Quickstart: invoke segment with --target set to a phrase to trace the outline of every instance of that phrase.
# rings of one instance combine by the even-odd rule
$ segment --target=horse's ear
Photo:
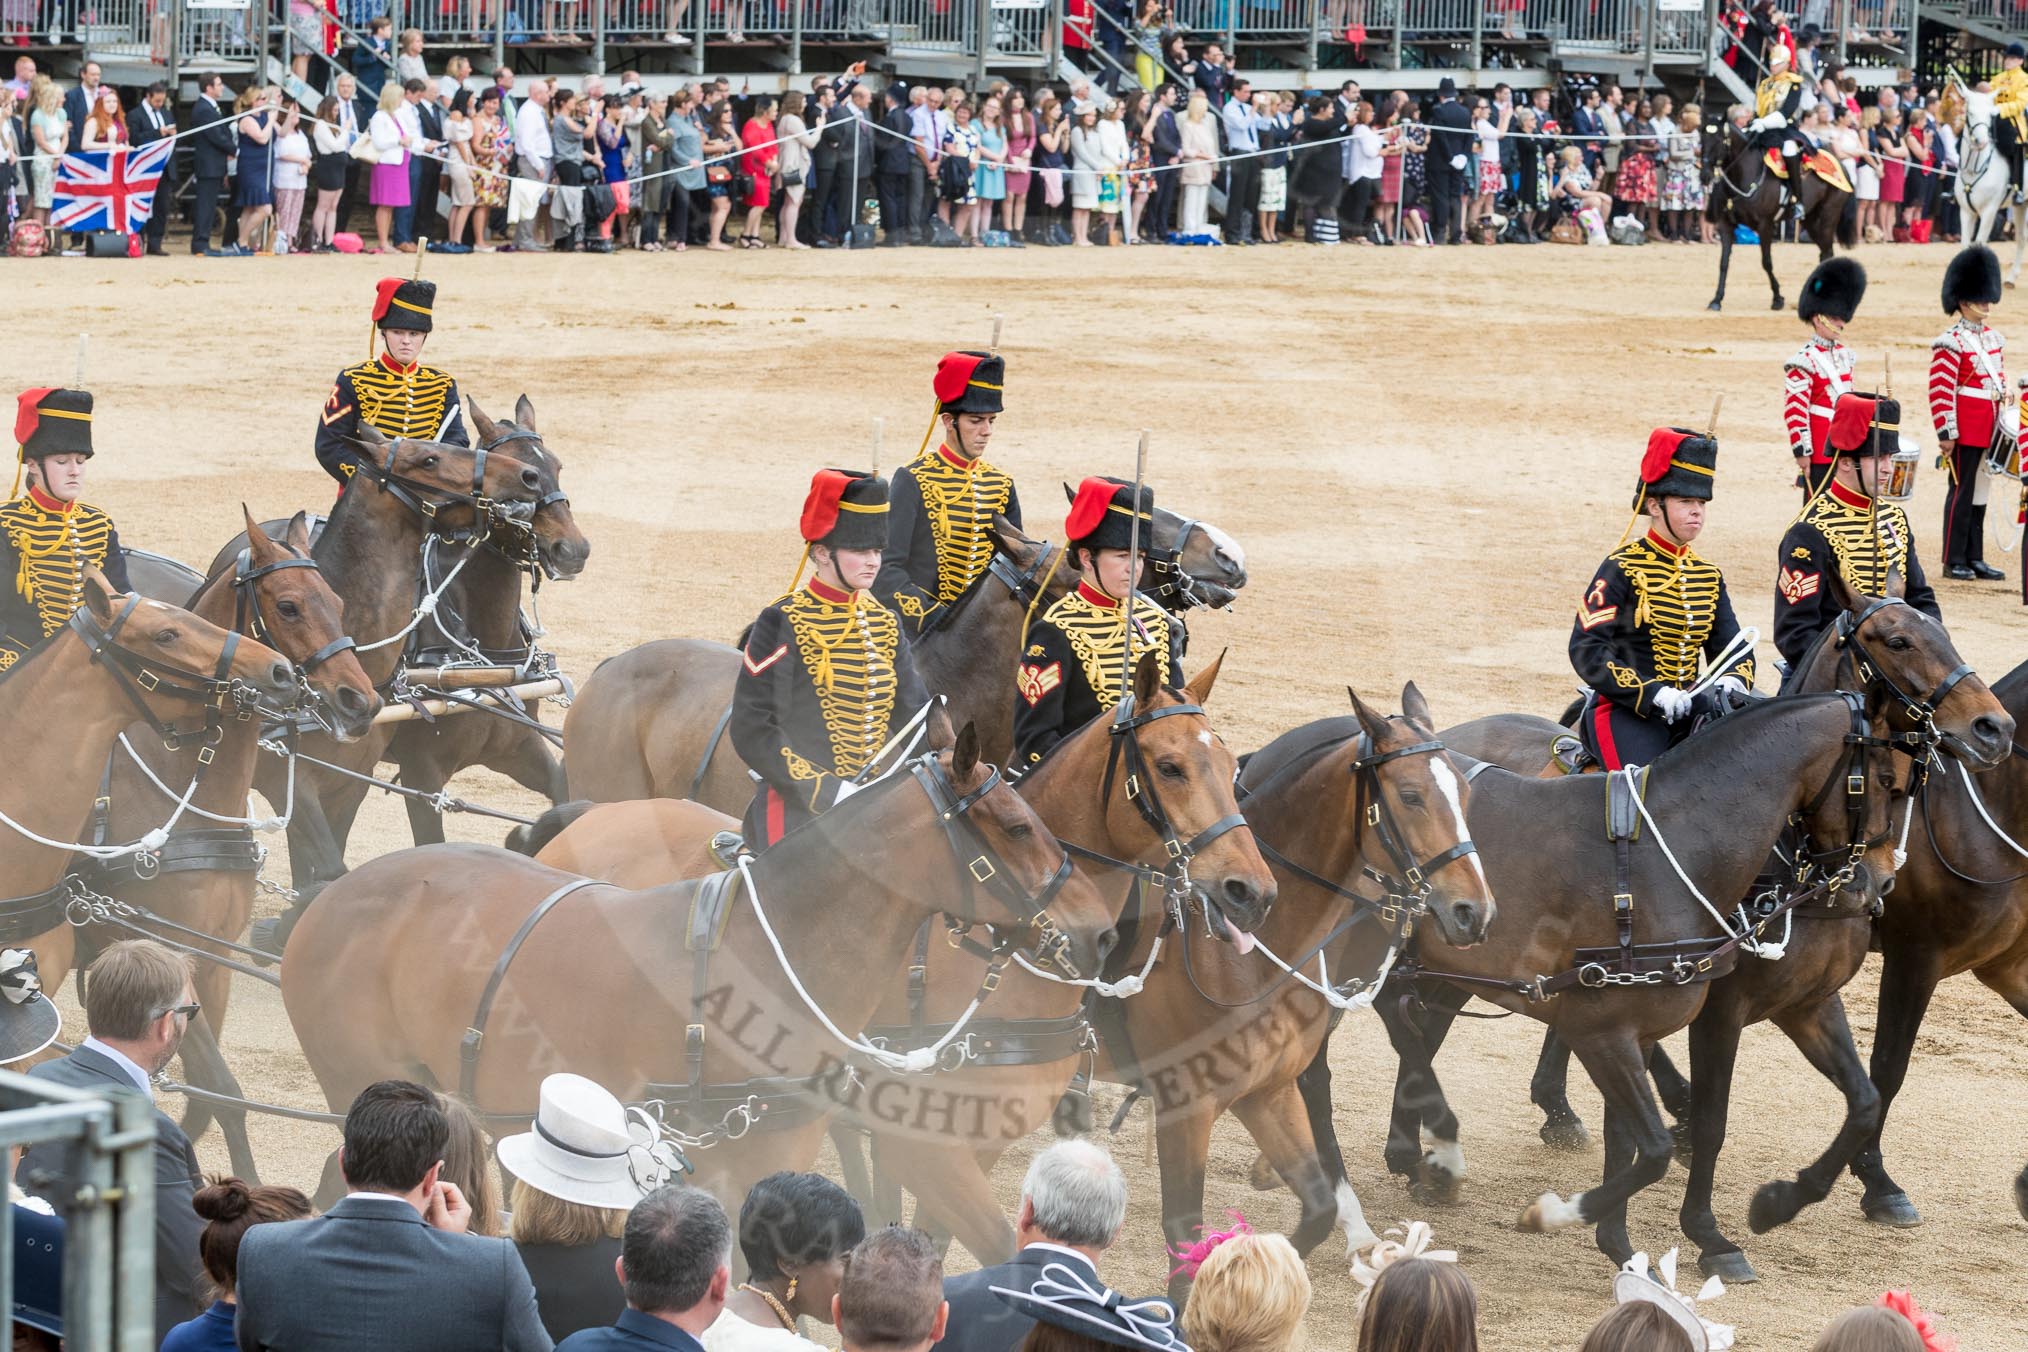
[[[1856,613],[1863,609],[1870,599],[1849,584],[1840,570],[1834,567],[1824,570],[1822,577],[1824,594],[1838,610]]]
[[[1356,716],[1366,734],[1377,743],[1386,735],[1387,725],[1386,719],[1366,706],[1354,689],[1348,685],[1346,689]]]
[[[1068,502],[1074,504],[1076,500],[1076,492],[1069,484],[1063,483],[1062,485]]]
[[[242,514],[249,546],[255,556],[273,552],[273,542],[259,526],[252,516],[246,504],[242,501]]]
[[[1418,725],[1427,729],[1434,729],[1436,725],[1426,700],[1414,682],[1410,681],[1404,686],[1401,698],[1402,709],[1405,716]]]
[[[517,399],[515,410],[515,422],[526,431],[533,432],[537,430],[532,404],[524,392]]]
[[[312,543],[307,510],[299,510],[290,520],[284,532],[284,540],[297,554],[307,556],[311,549]]]
[[[116,613],[116,602],[119,596],[105,576],[97,568],[88,565],[84,570],[85,591],[85,602],[93,618],[103,627],[112,623]]]
[[[358,423],[355,433],[347,438],[351,446],[377,464],[386,455],[390,442],[378,429],[362,419]]]
[[[931,751],[940,751],[953,747],[955,740],[955,734],[945,701],[939,697],[934,699],[925,723],[925,742]]]
[[[493,441],[498,435],[498,426],[483,410],[478,404],[475,398],[467,395],[464,402],[464,410],[470,414],[474,429],[478,432],[480,441],[484,443]]]
[[[1886,582],[1885,595],[1890,598],[1900,598],[1904,596],[1905,590],[1905,578],[1900,568],[1891,568],[1888,573]]]
[[[1162,687],[1163,668],[1159,655],[1153,648],[1144,651],[1138,662],[1134,673],[1133,692],[1134,704],[1136,712],[1144,712],[1149,708]]]
[[[1202,706],[1207,703],[1222,665],[1223,659],[1229,649],[1222,649],[1216,658],[1187,682],[1184,692],[1192,703]]]
[[[990,529],[998,550],[1024,567],[1028,565],[1035,542],[1030,539],[1005,516],[995,513]]]
[[[968,720],[957,735],[953,752],[951,774],[960,784],[969,780],[979,762],[979,738],[974,723]]]

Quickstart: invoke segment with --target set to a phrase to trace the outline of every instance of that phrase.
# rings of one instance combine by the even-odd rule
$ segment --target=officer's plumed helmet
[[[1811,323],[1819,314],[1849,323],[1861,302],[1867,286],[1866,274],[1858,262],[1848,257],[1835,257],[1821,263],[1809,276],[1797,301],[1797,315],[1805,323]]]
[[[1635,502],[1637,510],[1645,498],[1676,497],[1709,500],[1713,497],[1717,444],[1714,438],[1680,428],[1657,428],[1652,431],[1642,460]]]
[[[942,413],[996,414],[1002,411],[1005,376],[1004,358],[974,351],[949,352],[940,359],[933,382],[934,392]]]
[[[404,329],[428,333],[432,331],[432,313],[437,289],[434,283],[422,280],[406,280],[399,278],[384,278],[377,283],[373,319],[379,329]]]
[[[1953,315],[1966,302],[1991,305],[2000,301],[2003,291],[2001,266],[1997,255],[1988,247],[1976,244],[1964,248],[1955,255],[1947,267],[1942,286],[1941,298],[1944,314]]]
[[[1084,478],[1076,492],[1064,527],[1073,553],[1079,549],[1110,550],[1131,548],[1135,513],[1135,485],[1102,475]],[[1139,550],[1146,552],[1152,543],[1154,501],[1152,490],[1144,485],[1139,491]]]
[[[866,472],[828,468],[815,473],[800,519],[801,534],[807,543],[837,550],[866,550],[886,547],[888,526],[888,484],[885,479]]]

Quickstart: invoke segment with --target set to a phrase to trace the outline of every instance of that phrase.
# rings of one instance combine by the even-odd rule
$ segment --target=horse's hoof
[[[1729,1285],[1751,1284],[1758,1280],[1756,1271],[1741,1251],[1733,1249],[1701,1253],[1698,1261],[1700,1272],[1707,1277],[1717,1276]]]
[[[1525,1233],[1548,1233],[1567,1228],[1582,1221],[1578,1199],[1566,1201],[1552,1192],[1543,1194],[1526,1208],[1517,1222],[1517,1229]]]
[[[1538,1131],[1542,1141],[1551,1148],[1562,1151],[1581,1151],[1589,1146],[1588,1132],[1582,1121],[1574,1116],[1566,1118],[1552,1118],[1544,1122]]]
[[[1419,1148],[1411,1148],[1403,1151],[1389,1150],[1384,1153],[1384,1162],[1390,1174],[1413,1180],[1419,1175],[1422,1165],[1423,1157]]]
[[[1249,1172],[1249,1182],[1255,1191],[1274,1191],[1282,1186],[1281,1178],[1264,1154],[1257,1154]]]
[[[1093,1133],[1096,1128],[1092,1103],[1088,1094],[1067,1092],[1059,1098],[1052,1112],[1052,1124],[1058,1139],[1069,1139]]]
[[[1749,1204],[1749,1226],[1754,1234],[1763,1234],[1792,1220],[1811,1200],[1794,1180],[1779,1180],[1764,1184],[1756,1190]]]
[[[1721,302],[1715,299],[1707,304],[1707,310],[1711,312],[1721,312]]]
[[[1459,1175],[1425,1158],[1414,1181],[1410,1184],[1410,1192],[1413,1199],[1427,1205],[1455,1205],[1460,1199],[1463,1181]]]
[[[1868,1221],[1895,1228],[1913,1228],[1922,1225],[1922,1217],[1906,1194],[1901,1192],[1878,1197],[1862,1199],[1862,1211]]]
[[[1773,299],[1770,307],[1771,311],[1778,312],[1784,309],[1784,302],[1782,298],[1777,297]]]
[[[2016,289],[2017,283],[2011,279],[2004,282],[2004,288],[2008,290]]]
[[[1673,1144],[1673,1152],[1676,1162],[1686,1169],[1691,1167],[1693,1159],[1692,1139],[1690,1125],[1682,1121],[1675,1121],[1670,1127]]]
[[[2013,1190],[2015,1203],[2024,1220],[2028,1220],[2028,1166],[2024,1168],[2014,1181]]]

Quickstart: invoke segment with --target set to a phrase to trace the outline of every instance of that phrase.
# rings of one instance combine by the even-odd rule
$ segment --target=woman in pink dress
[[[1017,244],[1021,241],[1031,180],[1031,166],[1037,140],[1036,118],[1029,110],[1025,96],[1018,87],[1007,92],[1005,126],[1007,141],[1007,159],[1005,177],[1005,196],[1002,202],[1002,227]]]

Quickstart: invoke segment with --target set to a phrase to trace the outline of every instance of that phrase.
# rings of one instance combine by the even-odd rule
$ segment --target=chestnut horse
[[[421,665],[478,660],[519,667],[538,656],[533,645],[541,637],[525,628],[521,608],[523,575],[539,590],[543,578],[569,580],[584,568],[585,555],[510,553],[491,545],[446,546],[435,552],[434,571],[464,566],[435,615],[422,623],[416,635]],[[482,699],[471,712],[429,720],[413,720],[399,725],[383,754],[398,767],[402,785],[428,793],[440,792],[459,771],[474,765],[490,766],[557,804],[567,796],[562,764],[549,743],[561,734],[546,732],[516,718],[490,712]],[[530,462],[552,466],[559,481],[563,466],[538,432],[531,402],[523,394],[517,402],[513,418],[495,423],[468,399],[467,406],[481,444],[496,448],[511,446]],[[443,842],[443,817],[425,801],[412,797],[404,798],[415,844]],[[539,703],[521,710],[529,721],[539,721]]]
[[[970,725],[954,740],[939,710],[928,721],[937,752],[917,758],[783,839],[750,865],[751,893],[730,892],[725,912],[710,906],[725,876],[634,891],[593,881],[490,846],[425,846],[374,859],[329,885],[300,923],[283,962],[284,1003],[329,1105],[341,1113],[365,1084],[395,1074],[456,1088],[495,1115],[531,1115],[543,1076],[566,1069],[594,1079],[625,1099],[658,1098],[693,1133],[721,1138],[694,1156],[702,1180],[733,1206],[755,1180],[779,1168],[805,1168],[815,1159],[827,1116],[855,1083],[847,1069],[860,1056],[839,1039],[865,1027],[883,992],[871,975],[899,968],[921,923],[940,915],[994,927],[997,963],[1029,936],[1082,972],[1095,972],[1112,940],[1112,914],[1045,825],[980,757]]]
[[[239,636],[177,607],[133,594],[116,594],[97,570],[86,571],[83,606],[62,629],[20,658],[0,678],[9,746],[16,750],[0,796],[0,873],[10,898],[0,902],[0,944],[34,949],[43,988],[53,995],[72,965],[75,949],[66,879],[72,864],[71,842],[85,844],[93,809],[115,742],[138,716],[146,730],[130,738],[138,745],[198,746],[215,743],[240,716],[252,720],[256,701],[274,710],[293,705],[298,693],[297,673],[281,655],[256,640]],[[125,845],[170,822],[175,802],[159,800],[131,838],[107,837],[105,846]],[[178,800],[193,788],[188,775],[176,782]]]
[[[571,798],[611,801],[664,797],[688,798],[732,814],[743,812],[753,792],[747,769],[725,735],[740,658],[737,648],[710,640],[673,639],[649,642],[604,661],[585,681],[564,721],[565,764]],[[996,555],[991,565],[951,606],[943,622],[910,645],[926,689],[949,699],[954,721],[971,721],[980,731],[984,756],[1000,765],[1011,757],[1013,701],[1008,692],[1026,622],[1075,586],[1078,572],[1060,547],[1028,538],[1002,517],[995,520]],[[1237,546],[1210,528],[1158,508],[1153,533],[1154,558],[1176,560],[1167,574],[1151,562],[1148,577],[1169,579],[1142,590],[1172,609],[1228,601],[1234,592],[1200,578],[1223,577],[1235,588],[1246,581]]]
[[[1846,1114],[1830,1147],[1791,1181],[1769,1183],[1757,1192],[1749,1213],[1750,1228],[1757,1234],[1793,1219],[1803,1207],[1822,1200],[1878,1124],[1881,1101],[1853,1043],[1839,991],[1858,973],[1875,935],[1869,909],[1836,900],[1794,912],[1780,961],[1748,961],[1711,983],[1709,998],[1689,1029],[1692,1080],[1686,1083],[1659,1047],[1650,1066],[1663,1101],[1680,1120],[1676,1134],[1689,1138],[1690,1174],[1680,1219],[1685,1234],[1700,1245],[1700,1269],[1734,1283],[1756,1280],[1751,1263],[1719,1227],[1710,1200],[1726,1129],[1731,1080],[1743,1029],[1771,1019],[1845,1098]],[[1937,750],[1981,770],[2005,760],[2013,736],[2014,720],[1961,658],[1941,625],[1906,604],[1851,594],[1834,575],[1826,593],[1842,613],[1787,684],[1802,694],[1848,689],[1864,692],[1873,736],[1925,760]],[[1548,724],[1521,716],[1501,716],[1446,733],[1460,749],[1524,773],[1537,768]],[[1583,1140],[1583,1128],[1564,1093],[1569,1051],[1552,1029],[1547,1032],[1530,1095],[1545,1112],[1544,1138],[1553,1144]],[[1491,752],[1518,739],[1535,749],[1505,763]],[[1905,800],[1895,814],[1896,834],[1916,804]],[[1880,772],[1893,775],[1906,760],[1884,757]],[[1476,727],[1500,724],[1501,735],[1475,736]],[[1888,910],[1904,904],[1899,880]],[[1890,598],[1899,594],[1898,578],[1890,580]]]
[[[1618,1263],[1630,1257],[1624,1201],[1665,1174],[1673,1145],[1649,1085],[1645,1065],[1654,1043],[1691,1023],[1706,1000],[1709,979],[1727,971],[1742,947],[1682,882],[1686,876],[1720,906],[1744,896],[1793,815],[1817,842],[1869,846],[1841,890],[1870,904],[1891,864],[1888,796],[1866,777],[1856,820],[1840,791],[1862,751],[1850,739],[1870,735],[1859,696],[1842,694],[1767,701],[1723,719],[1695,741],[1658,757],[1646,784],[1639,836],[1627,851],[1623,880],[1607,832],[1607,776],[1522,777],[1489,765],[1475,765],[1469,823],[1502,909],[1504,922],[1488,943],[1468,952],[1420,953],[1398,967],[1378,1008],[1401,1060],[1386,1158],[1398,1173],[1420,1165],[1440,1178],[1463,1172],[1455,1124],[1432,1066],[1450,1015],[1472,995],[1547,1023],[1574,1049],[1607,1102],[1607,1146],[1603,1184],[1567,1200],[1546,1192],[1520,1218],[1525,1231],[1595,1224],[1598,1247]],[[1330,1071],[1325,1048],[1303,1075],[1303,1090],[1328,1162],[1343,1170],[1328,1109]],[[1640,947],[1629,983],[1621,945],[1637,939]],[[1615,920],[1614,895],[1630,896],[1625,934]],[[1437,1146],[1426,1153],[1418,1135],[1427,1122]],[[1676,862],[1654,847],[1658,823]]]
[[[1232,790],[1236,764],[1203,713],[1221,665],[1216,660],[1178,691],[1163,690],[1158,662],[1148,653],[1137,668],[1129,726],[1101,716],[1071,735],[1019,781],[1018,791],[1096,885],[1112,917],[1172,862],[1169,841],[1183,843],[1183,872],[1198,911],[1215,906],[1223,924],[1242,932],[1262,924],[1275,897],[1275,881],[1242,825]],[[1080,1016],[1081,988],[1011,969],[997,994],[991,1022],[973,1025],[978,1056],[937,1077],[936,1092],[963,1104],[994,1104],[992,1115],[971,1121],[941,1113],[934,1128],[894,1109],[909,1093],[878,1073],[844,1105],[835,1137],[850,1174],[859,1148],[848,1127],[871,1132],[875,1174],[918,1197],[916,1221],[958,1238],[982,1265],[1011,1258],[1016,1239],[990,1183],[992,1171],[1005,1148],[1045,1121],[1086,1058],[1090,1030]],[[697,803],[664,799],[564,809],[576,817],[536,857],[559,868],[638,887],[697,873],[711,867],[707,843],[715,831],[737,829],[736,820]],[[976,987],[976,960],[942,942],[924,945],[925,932],[906,971],[894,970],[871,1028],[895,1048],[926,1045],[955,1021]],[[1128,771],[1105,772],[1127,737],[1154,779],[1157,827],[1128,792]]]
[[[479,448],[406,440],[389,443],[369,427],[362,426],[361,469],[340,495],[310,552],[326,582],[343,602],[347,625],[359,642],[358,661],[377,688],[385,688],[401,664],[406,645],[398,635],[411,624],[418,602],[424,537],[462,537],[523,524],[519,515],[532,510],[534,548],[546,559],[581,562],[588,549],[564,502],[538,505],[557,490],[554,467]],[[343,870],[346,837],[368,786],[344,774],[297,761],[294,778],[294,810],[288,830],[292,885],[305,900]],[[383,723],[349,744],[317,731],[300,736],[295,748],[303,754],[361,775],[373,771],[391,734]],[[289,798],[289,765],[281,758],[265,757],[256,771],[256,788],[277,810]],[[244,535],[227,544],[207,571],[214,576],[230,567],[246,544]]]
[[[236,954],[201,937],[236,940],[244,933],[252,909],[261,855],[247,820],[260,731],[256,721],[234,721],[215,746],[166,750],[139,725],[130,728],[112,757],[100,833],[110,842],[134,839],[159,822],[195,776],[200,784],[181,822],[160,851],[81,868],[93,887],[172,922],[169,928],[129,919],[112,926],[90,926],[78,937],[86,952],[136,931],[230,961]],[[340,742],[363,737],[382,703],[346,637],[342,606],[309,555],[310,541],[306,513],[285,522],[279,541],[247,520],[250,544],[231,572],[221,572],[200,586],[187,607],[202,619],[266,641],[297,667],[320,704],[318,714]],[[231,993],[231,969],[200,961],[192,978],[203,1015],[192,1021],[181,1054],[194,1085],[236,1097],[241,1090],[218,1050]],[[236,1175],[257,1178],[242,1111],[227,1110],[220,1115]],[[185,1128],[195,1139],[212,1120],[210,1105],[193,1099],[186,1110]],[[209,759],[200,776],[200,753]]]

